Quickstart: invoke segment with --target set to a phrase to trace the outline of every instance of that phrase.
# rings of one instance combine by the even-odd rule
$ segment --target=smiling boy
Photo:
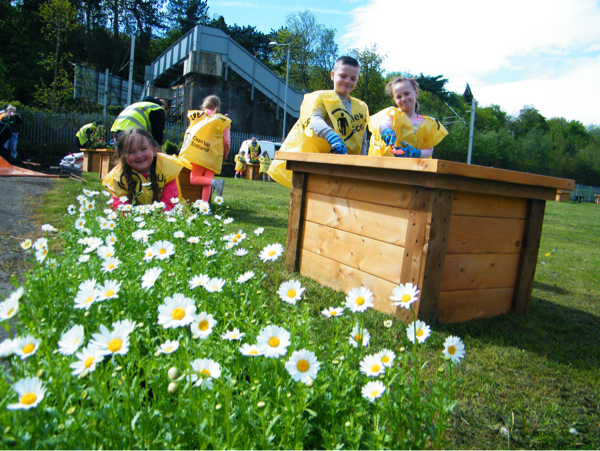
[[[356,59],[345,56],[337,60],[331,73],[331,79],[333,83],[333,90],[318,91],[305,95],[300,112],[300,117],[288,135],[280,151],[295,152],[349,154],[355,155],[362,154],[366,155],[367,148],[365,131],[369,118],[368,106],[363,102],[350,96],[358,81],[360,73],[360,65]],[[274,160],[270,166],[268,174],[276,181],[284,186],[291,187],[292,172],[285,169],[286,161]]]

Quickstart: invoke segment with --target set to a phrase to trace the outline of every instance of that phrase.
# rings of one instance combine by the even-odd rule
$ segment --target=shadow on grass
[[[533,287],[535,289],[537,289],[548,292],[562,295],[566,295],[570,293],[569,291],[562,288],[556,285],[557,284],[552,285],[540,282],[535,281]]]
[[[600,368],[600,317],[575,309],[534,297],[531,301],[529,313],[523,316],[509,315],[457,324],[439,324],[438,327],[448,333],[469,338],[480,342],[481,345],[492,344],[499,346],[510,346],[533,352],[553,362],[582,369]]]

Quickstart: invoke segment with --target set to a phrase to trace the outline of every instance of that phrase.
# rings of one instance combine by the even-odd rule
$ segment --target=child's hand
[[[347,154],[347,150],[346,146],[341,139],[337,133],[333,132],[326,136],[328,142],[331,146],[331,153],[338,154]]]
[[[397,138],[395,132],[390,128],[385,128],[381,134],[381,136],[386,145],[391,146],[395,144]]]
[[[420,158],[421,156],[421,150],[418,149],[405,143],[406,142],[400,142],[403,146],[401,149],[405,151],[405,156],[409,158]]]

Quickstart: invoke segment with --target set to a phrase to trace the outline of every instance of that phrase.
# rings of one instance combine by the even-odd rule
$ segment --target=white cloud
[[[562,116],[568,119],[578,119],[585,123],[600,123],[600,113],[594,112],[591,99],[600,100],[595,84],[599,68],[597,54],[600,50],[600,5],[594,0],[507,0],[493,4],[479,0],[430,0],[421,3],[392,0],[371,0],[367,5],[353,9],[353,22],[341,39],[343,45],[361,49],[372,43],[377,43],[381,52],[388,55],[383,67],[389,71],[406,71],[417,74],[442,75],[450,80],[449,88],[461,93],[468,81],[480,102],[500,104],[508,113],[517,112],[524,105],[533,104],[545,117]]]

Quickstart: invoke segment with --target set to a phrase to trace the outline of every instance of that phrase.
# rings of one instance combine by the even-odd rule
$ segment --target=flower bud
[[[388,329],[392,327],[393,321],[391,320],[387,320],[383,322],[384,326],[384,327],[388,328]]]
[[[174,382],[170,382],[168,386],[168,393],[173,394],[175,394],[176,393],[178,389],[178,385]]]
[[[309,377],[306,382],[305,385],[310,388],[311,386],[312,388],[314,384],[314,380],[313,379]]]
[[[36,376],[38,378],[42,378],[42,377],[44,373],[44,369],[41,369],[37,371]]]
[[[260,408],[264,407],[265,405],[266,404],[262,401],[260,401],[257,403],[257,407]]]
[[[168,371],[168,378],[172,380],[174,380],[178,378],[179,376],[179,372],[177,368],[175,367],[171,367]]]

